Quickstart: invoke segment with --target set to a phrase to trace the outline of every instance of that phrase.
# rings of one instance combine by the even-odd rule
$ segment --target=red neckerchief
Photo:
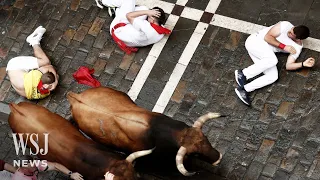
[[[49,92],[49,90],[44,88],[43,85],[43,83],[40,79],[40,83],[39,81],[37,88],[41,95],[42,94],[48,94]]]
[[[158,25],[154,24],[155,23],[150,23],[153,28],[160,34],[170,34],[171,32],[172,31],[168,29]]]
[[[128,54],[131,54],[133,52],[137,52],[138,50],[138,48],[130,47],[129,47],[115,35],[114,30],[115,30],[120,27],[122,27],[128,25],[124,23],[119,23],[115,25],[112,29],[112,36],[115,42],[118,44],[119,48],[120,48]]]

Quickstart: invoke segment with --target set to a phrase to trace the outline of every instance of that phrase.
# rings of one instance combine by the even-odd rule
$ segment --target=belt
[[[119,48],[126,52],[127,54],[131,54],[133,52],[137,52],[138,50],[138,48],[130,47],[129,47],[121,40],[115,35],[114,31],[120,27],[123,27],[127,25],[128,24],[123,23],[119,23],[115,25],[112,29],[111,34],[112,32],[112,37],[117,44],[118,44]]]

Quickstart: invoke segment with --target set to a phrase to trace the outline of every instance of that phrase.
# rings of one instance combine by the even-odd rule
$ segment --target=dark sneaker
[[[250,99],[247,92],[242,88],[239,87],[235,89],[235,91],[240,100],[246,104],[246,105],[250,106],[251,104]]]
[[[246,78],[242,71],[243,70],[235,70],[235,78],[238,85],[242,88],[244,88],[244,86],[246,83]]]
[[[108,7],[108,13],[110,17],[115,18],[115,16],[116,8],[114,7]]]

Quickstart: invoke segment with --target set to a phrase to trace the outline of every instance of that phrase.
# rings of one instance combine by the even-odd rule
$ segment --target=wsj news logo
[[[33,152],[30,147],[30,155],[46,155],[48,152],[48,141],[49,133],[46,133],[40,134],[44,136],[44,149],[40,147],[38,143],[39,139],[39,134],[31,133],[12,133],[13,137],[14,144],[16,152],[16,155],[19,156],[20,149],[21,149],[22,155],[26,155],[26,150],[28,142],[29,140],[35,150],[35,152]],[[47,166],[47,161],[45,160],[13,160],[13,163],[15,167],[19,166],[20,167],[29,167],[28,164],[32,166]],[[24,135],[26,138],[25,137],[26,142],[24,142]]]

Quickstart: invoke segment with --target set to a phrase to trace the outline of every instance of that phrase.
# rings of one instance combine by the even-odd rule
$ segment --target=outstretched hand
[[[74,173],[72,173],[70,177],[71,179],[78,180],[84,180],[82,175],[76,172]]]
[[[313,67],[315,63],[315,59],[311,57],[307,59],[303,62],[303,66],[306,67]]]

